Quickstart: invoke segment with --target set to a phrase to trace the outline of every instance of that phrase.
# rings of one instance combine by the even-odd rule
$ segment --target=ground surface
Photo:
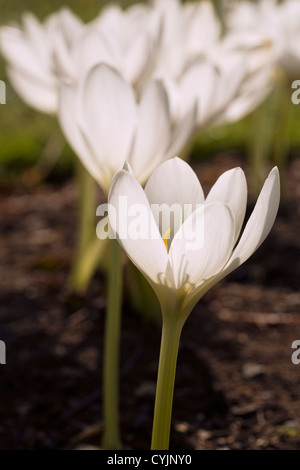
[[[35,189],[15,189],[3,186],[0,192],[0,339],[7,343],[7,364],[0,366],[0,449],[70,449],[77,446],[98,445],[100,441],[101,417],[101,378],[102,344],[105,304],[103,280],[98,272],[86,296],[68,296],[64,291],[74,244],[76,209],[76,191],[73,183],[69,181],[60,184],[39,186]],[[208,293],[191,315],[184,329],[179,355],[171,438],[171,449],[300,449],[300,367],[291,363],[291,343],[300,337],[300,302],[299,281],[300,259],[300,160],[294,160],[288,170],[287,200],[282,205],[273,231],[261,249],[242,267]],[[149,449],[160,332],[155,325],[147,324],[125,304],[122,331],[121,402],[122,434],[126,448]],[[205,185],[210,185],[222,171],[236,164],[236,159],[221,157],[196,168]],[[96,423],[95,434],[80,439],[81,430]]]

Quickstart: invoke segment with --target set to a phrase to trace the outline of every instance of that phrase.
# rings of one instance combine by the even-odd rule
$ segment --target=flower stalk
[[[98,254],[101,249],[101,241],[96,238],[96,234],[94,228],[95,224],[96,202],[96,183],[85,167],[81,162],[79,158],[75,158],[75,169],[78,192],[78,239],[75,251],[75,256],[69,279],[69,288],[74,291],[81,292],[85,291],[92,276],[95,270],[95,266],[93,262],[95,258],[94,254]],[[92,250],[94,256],[85,256]],[[97,261],[100,258],[96,256]],[[95,242],[97,242],[95,247]]]
[[[169,446],[169,442],[171,422],[176,368],[179,345],[182,327],[178,321],[166,319],[163,322],[161,344],[156,392],[154,416],[153,424],[151,450],[168,450]]]
[[[102,447],[107,450],[118,450],[122,448],[120,437],[119,418],[119,349],[120,339],[121,317],[122,285],[122,252],[121,248],[116,240],[111,240],[110,247],[110,266],[108,282],[108,301],[107,305],[104,344],[104,349],[103,400],[104,430],[102,441]]]

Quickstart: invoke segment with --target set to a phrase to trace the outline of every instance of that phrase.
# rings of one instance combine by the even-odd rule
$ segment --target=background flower
[[[195,105],[191,107],[185,116],[174,125],[171,120],[168,96],[164,86],[159,80],[151,82],[138,103],[132,88],[116,70],[105,64],[100,64],[91,70],[80,84],[78,88],[64,83],[61,92],[59,117],[61,125],[67,139],[83,162],[104,190],[108,191],[113,176],[123,165],[126,160],[131,163],[139,181],[143,184],[156,166],[182,149],[186,145],[194,130],[195,124],[196,109]]]

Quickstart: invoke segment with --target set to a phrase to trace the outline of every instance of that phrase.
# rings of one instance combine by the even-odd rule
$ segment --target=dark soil
[[[71,449],[77,447],[98,446],[101,439],[102,420],[101,385],[103,328],[105,308],[105,290],[102,276],[98,272],[85,296],[67,295],[65,289],[75,241],[76,213],[76,190],[72,181],[59,186],[48,184],[32,189],[2,187],[0,194],[0,338],[7,344],[7,365],[0,365],[0,449]],[[300,300],[299,283],[300,261],[300,160],[295,159],[289,166],[285,199],[272,232],[264,244],[249,261],[210,291],[193,311],[184,328],[179,354],[171,436],[171,449],[300,449],[300,366],[291,362],[291,343],[300,338]],[[150,445],[155,386],[160,339],[160,330],[156,325],[147,323],[125,303],[122,328],[121,373],[121,422],[124,447],[131,449],[147,449]],[[211,162],[199,165],[197,170],[205,187],[211,184],[222,171],[237,164],[234,158],[221,156]]]

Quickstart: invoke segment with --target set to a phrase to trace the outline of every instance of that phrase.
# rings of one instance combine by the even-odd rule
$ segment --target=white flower
[[[300,10],[300,4],[298,0],[285,0],[281,2],[274,0],[261,0],[258,2],[252,2],[245,0],[232,5],[225,21],[232,32],[238,32],[246,37],[250,34],[259,34],[264,35],[266,41],[268,41],[270,46],[270,53],[273,55],[276,65],[283,69],[289,78],[296,78],[300,71],[300,54],[298,45],[300,40],[300,24],[299,20]]]
[[[57,111],[58,88],[58,79],[52,58],[54,39],[59,33],[63,37],[65,42],[70,44],[80,32],[83,26],[78,18],[67,8],[63,8],[46,19],[44,23],[40,23],[38,19],[31,13],[24,13],[22,17],[22,26],[14,25],[0,27],[0,50],[2,54],[7,62],[7,72],[10,80],[13,86],[22,99],[30,106],[40,111],[52,114]]]
[[[115,172],[122,168],[125,161],[129,161],[141,185],[145,182],[153,171],[159,164],[179,151],[185,146],[194,131],[196,110],[193,105],[187,114],[175,126],[171,121],[168,98],[166,91],[162,83],[156,80],[152,81],[143,93],[138,103],[133,89],[122,77],[117,70],[105,64],[100,64],[92,69],[80,82],[78,88],[72,84],[62,84],[60,99],[59,119],[61,126],[68,141],[82,161],[101,186],[103,190],[107,192]]]
[[[197,122],[198,129],[222,123],[237,121],[255,109],[266,97],[271,90],[273,85],[272,78],[274,63],[268,42],[265,35],[257,35],[254,39],[252,35],[238,34],[235,30],[223,36],[220,22],[216,15],[212,3],[205,0],[200,2],[189,2],[182,4],[177,0],[157,0],[154,4],[155,9],[162,17],[162,37],[158,51],[156,65],[152,76],[162,79],[167,87],[170,98],[171,114],[175,120],[182,117],[190,103],[196,100],[198,109]]]
[[[178,120],[186,113],[188,108],[196,101],[197,105],[197,129],[223,123],[237,121],[253,110],[256,106],[262,102],[270,91],[272,84],[271,80],[272,68],[267,66],[267,62],[261,67],[259,63],[249,64],[252,54],[224,49],[210,58],[199,59],[186,68],[181,77],[177,80],[165,77],[164,82],[170,97],[171,114],[174,120]]]
[[[132,6],[125,10],[115,5],[111,5],[105,8],[98,17],[86,26],[82,34],[69,46],[62,37],[57,35],[54,39],[54,59],[61,76],[78,82],[94,66],[103,62],[117,69],[127,81],[139,89],[151,73],[153,69],[160,36],[160,22],[158,17],[149,6],[137,4]]]
[[[218,281],[245,262],[262,243],[272,228],[278,209],[280,193],[279,174],[277,168],[273,169],[265,182],[253,211],[240,237],[240,233],[245,215],[247,199],[247,189],[245,176],[241,168],[236,168],[221,175],[205,199],[198,178],[188,164],[178,158],[174,158],[160,165],[149,179],[144,191],[127,167],[116,174],[111,185],[108,200],[115,210],[116,217],[112,217],[110,211],[110,222],[117,235],[126,232],[129,220],[129,214],[133,215],[133,206],[138,203],[146,208],[144,223],[149,225],[148,237],[122,237],[119,241],[127,255],[150,282],[160,300],[163,315],[175,315],[177,312],[184,321],[203,294]],[[156,215],[151,210],[151,204],[171,204],[193,204],[194,209],[192,213],[182,220],[182,224],[177,231],[171,221],[171,238],[166,249],[166,233],[160,232],[161,228]],[[203,227],[203,237],[198,249],[187,249],[189,243],[194,240],[197,226]],[[121,196],[127,198],[128,213],[120,213],[119,201]]]
[[[230,91],[236,86],[235,93],[227,101],[225,100],[226,104],[219,116],[215,121],[216,124],[225,123],[236,122],[257,108],[266,98],[274,87],[275,82],[274,65],[274,57],[271,44],[262,35],[258,34],[249,35],[235,33],[226,35],[220,48],[219,55],[221,63],[225,71],[221,72],[226,76],[227,83],[223,80],[224,87],[223,92],[225,96],[229,96],[226,92],[226,85]],[[232,82],[230,86],[230,79]]]
[[[195,2],[188,2],[183,4],[178,0],[156,0],[154,3],[154,8],[157,14],[162,20],[162,36],[154,75],[161,77],[170,76],[176,79],[180,77],[185,67],[194,60],[201,57],[209,57],[211,52],[221,39],[221,24],[215,13],[212,3],[206,0]]]

